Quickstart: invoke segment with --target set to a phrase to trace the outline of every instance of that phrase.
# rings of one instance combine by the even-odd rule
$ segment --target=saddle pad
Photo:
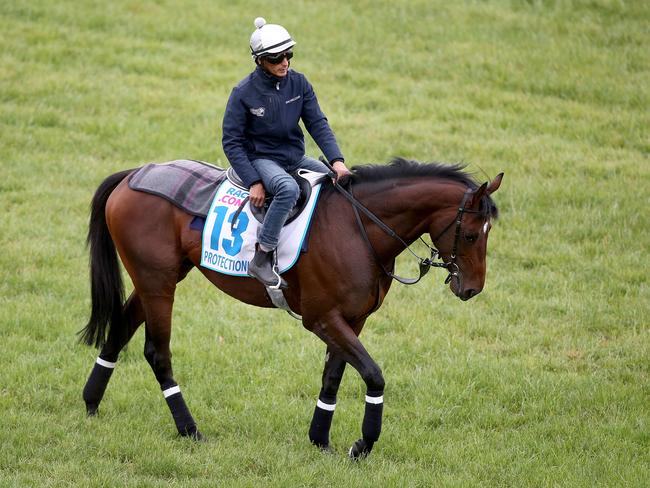
[[[248,265],[254,254],[258,231],[261,225],[252,214],[249,201],[246,203],[233,225],[233,220],[244,199],[248,196],[248,192],[233,185],[230,181],[226,180],[220,186],[213,200],[202,234],[202,245],[201,266],[215,271],[234,276],[247,276]],[[312,189],[310,198],[301,214],[281,230],[278,248],[278,268],[281,274],[291,268],[298,260],[303,243],[308,233],[310,223],[320,192],[321,185],[317,184]],[[301,170],[301,175],[312,181],[322,178],[322,174]]]
[[[129,187],[134,190],[141,191],[163,197],[186,212],[195,216],[206,217],[209,211],[211,203],[220,184],[226,177],[226,170],[205,162],[190,160],[176,160],[159,164],[151,163],[144,166],[132,174],[129,180]]]

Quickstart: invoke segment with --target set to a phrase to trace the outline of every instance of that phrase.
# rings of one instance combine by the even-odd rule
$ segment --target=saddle
[[[294,206],[291,210],[285,224],[286,225],[292,222],[304,209],[310,198],[312,190],[312,183],[301,175],[300,170],[290,173],[299,186],[300,192],[299,198]],[[261,207],[250,206],[252,214],[258,222],[263,223],[267,211],[272,201],[273,195],[268,195],[265,199],[264,205]],[[236,173],[232,167],[227,169],[226,176],[231,183],[241,189],[248,192],[249,188],[245,187],[243,182]],[[327,175],[322,176],[327,177]]]

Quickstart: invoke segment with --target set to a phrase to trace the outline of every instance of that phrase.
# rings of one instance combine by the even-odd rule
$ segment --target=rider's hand
[[[333,169],[335,170],[336,174],[335,182],[340,178],[344,176],[352,174],[351,173],[351,171],[345,166],[344,162],[340,160],[336,160],[332,165]]]
[[[250,186],[249,193],[249,200],[251,204],[256,207],[261,207],[264,205],[265,195],[265,191],[262,183],[258,182]]]

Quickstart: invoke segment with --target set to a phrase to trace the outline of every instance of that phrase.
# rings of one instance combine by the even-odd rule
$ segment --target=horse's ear
[[[496,176],[494,180],[492,180],[487,188],[487,194],[490,195],[495,192],[499,188],[503,178],[504,174],[503,171]]]
[[[479,203],[485,194],[487,190],[488,183],[485,182],[476,190],[472,194],[470,200],[466,204],[466,208],[471,208],[478,207]]]

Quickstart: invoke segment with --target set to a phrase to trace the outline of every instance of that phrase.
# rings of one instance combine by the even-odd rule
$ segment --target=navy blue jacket
[[[290,69],[285,77],[279,78],[268,74],[259,66],[233,89],[227,104],[223,120],[222,143],[224,151],[231,165],[247,187],[260,180],[260,176],[251,164],[250,160],[261,159],[270,159],[285,167],[291,167],[303,158],[305,151],[304,135],[298,123],[301,118],[306,129],[329,161],[343,158],[327,119],[320,108],[313,88],[304,75]]]

